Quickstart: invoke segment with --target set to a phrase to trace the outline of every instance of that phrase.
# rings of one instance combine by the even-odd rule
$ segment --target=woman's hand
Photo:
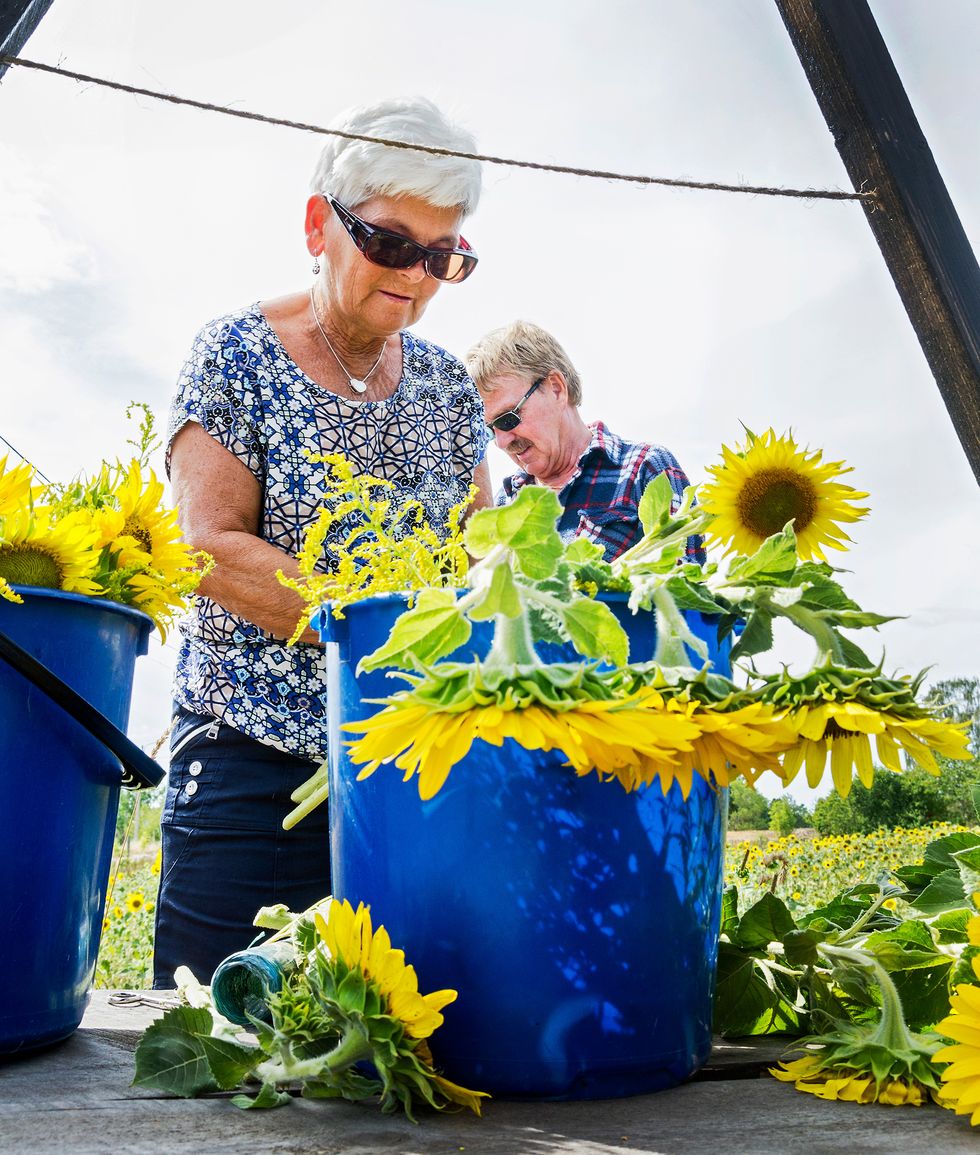
[[[303,599],[277,582],[277,570],[298,578],[298,565],[291,555],[258,537],[262,514],[262,489],[246,465],[217,442],[197,422],[188,422],[175,437],[171,453],[171,480],[183,536],[193,548],[206,550],[216,560],[213,572],[200,583],[199,592],[232,613],[253,623],[277,638],[289,639],[304,608]],[[314,643],[320,641],[316,632],[308,628],[299,640]]]

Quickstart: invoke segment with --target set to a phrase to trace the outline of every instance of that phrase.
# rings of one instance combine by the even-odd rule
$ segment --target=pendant
[[[351,378],[349,380],[350,388],[355,392],[359,394],[363,394],[366,392],[367,386],[366,382],[359,379]]]

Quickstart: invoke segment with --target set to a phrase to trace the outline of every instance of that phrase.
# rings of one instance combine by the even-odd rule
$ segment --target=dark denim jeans
[[[214,969],[226,956],[249,946],[261,932],[251,923],[259,907],[279,903],[300,911],[330,893],[329,837],[326,805],[320,807],[289,832],[281,830],[282,818],[294,807],[289,794],[316,769],[316,763],[280,752],[211,719],[176,708],[168,786],[162,821],[162,868],[155,929],[154,988],[174,987],[173,971],[180,965],[188,965],[200,982],[209,983]]]

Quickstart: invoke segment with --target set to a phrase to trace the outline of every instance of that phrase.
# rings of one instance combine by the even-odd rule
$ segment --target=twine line
[[[605,180],[679,188],[793,198],[864,202],[876,206],[878,191],[862,189],[858,192],[824,189],[803,189],[710,182],[632,174],[540,162],[460,151],[350,132],[211,103],[123,83],[9,55],[0,54],[0,64],[27,68],[122,92],[201,110],[320,135],[332,136],[434,155],[456,157],[489,164]]]

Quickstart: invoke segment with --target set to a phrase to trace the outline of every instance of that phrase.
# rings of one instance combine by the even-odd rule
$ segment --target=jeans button
[[[196,777],[201,773],[203,767],[201,761],[195,760],[188,766],[188,772],[191,776]]]
[[[197,793],[199,785],[197,781],[191,780],[185,787],[185,791],[186,795],[192,797]]]

